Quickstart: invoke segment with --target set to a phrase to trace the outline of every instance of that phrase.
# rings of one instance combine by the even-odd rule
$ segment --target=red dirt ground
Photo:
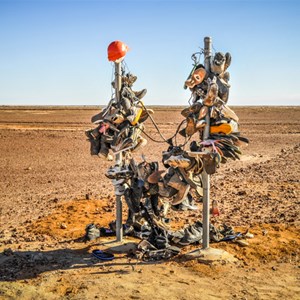
[[[300,107],[239,107],[234,109],[241,119],[241,132],[252,141],[244,151],[241,161],[230,162],[222,166],[212,178],[211,198],[218,200],[222,215],[215,221],[216,225],[226,223],[234,227],[236,231],[250,231],[255,237],[248,240],[249,246],[243,247],[235,243],[218,243],[211,246],[227,250],[237,258],[238,262],[234,264],[203,265],[196,261],[188,261],[182,254],[170,261],[153,264],[128,259],[124,253],[118,254],[116,259],[109,263],[101,263],[92,258],[90,252],[96,248],[104,248],[104,238],[85,244],[81,241],[86,224],[94,222],[106,227],[114,218],[115,204],[111,182],[103,174],[111,163],[89,156],[89,145],[84,136],[84,130],[91,127],[90,118],[98,110],[82,109],[57,109],[53,108],[35,109],[0,109],[0,196],[1,218],[0,243],[0,298],[9,299],[189,299],[300,299],[300,271],[299,258],[300,252],[299,200],[300,186]],[[171,136],[182,119],[179,108],[155,109],[154,117],[165,136]],[[198,212],[170,212],[172,228],[201,219],[201,202]],[[149,160],[161,161],[161,153],[167,146],[148,141],[148,145],[135,154],[137,161],[143,152]],[[147,121],[147,132],[159,140],[159,136],[151,123]],[[183,254],[199,246],[190,246],[182,249]],[[130,238],[131,243],[138,241]]]

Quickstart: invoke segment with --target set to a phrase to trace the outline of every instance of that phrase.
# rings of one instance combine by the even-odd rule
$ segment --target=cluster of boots
[[[152,110],[146,110],[141,100],[146,94],[146,89],[139,91],[132,90],[132,85],[138,78],[128,72],[126,75],[122,76],[121,97],[120,101],[117,101],[114,97],[101,112],[92,117],[92,122],[98,125],[96,128],[88,130],[85,133],[90,143],[90,149],[91,155],[98,155],[112,161],[112,157],[109,153],[109,150],[116,152],[122,151],[126,149],[135,149],[139,146],[144,146],[147,142],[147,140],[140,136],[143,129],[143,122],[145,122]],[[112,86],[114,86],[116,82],[112,82]]]

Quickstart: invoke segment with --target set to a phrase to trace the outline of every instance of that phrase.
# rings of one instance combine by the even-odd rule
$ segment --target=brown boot
[[[196,129],[195,119],[193,115],[192,116],[188,116],[186,120],[187,120],[187,124],[185,130],[185,131],[188,136],[192,136],[197,130]]]
[[[173,205],[177,205],[183,202],[185,198],[186,198],[188,194],[190,189],[190,185],[188,184],[184,184],[180,189],[173,199],[174,200],[170,203]]]

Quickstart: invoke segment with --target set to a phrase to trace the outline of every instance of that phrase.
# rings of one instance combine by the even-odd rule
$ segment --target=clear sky
[[[107,59],[107,46],[111,41],[120,40],[126,43],[130,48],[125,60],[131,72],[139,77],[134,87],[137,91],[145,87],[149,90],[145,98],[145,104],[176,105],[186,105],[190,95],[189,91],[183,89],[183,84],[192,66],[191,54],[203,46],[203,38],[210,35],[213,39],[213,44],[216,51],[228,52],[232,53],[232,64],[228,70],[231,74],[231,92],[228,104],[235,105],[300,105],[300,0],[267,1],[244,0],[236,1],[191,1],[187,0],[117,1],[57,1],[6,1],[0,0],[0,105],[95,105],[107,103],[111,96],[112,65]]]

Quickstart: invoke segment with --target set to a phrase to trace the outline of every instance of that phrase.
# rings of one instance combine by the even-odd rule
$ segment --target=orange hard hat
[[[110,44],[108,47],[108,60],[111,61],[115,61],[125,56],[127,52],[129,49],[127,45],[120,41],[115,41],[111,43]]]

